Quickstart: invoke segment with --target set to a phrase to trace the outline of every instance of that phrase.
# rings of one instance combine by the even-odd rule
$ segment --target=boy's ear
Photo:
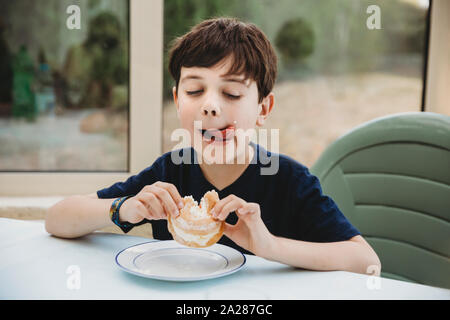
[[[178,101],[177,90],[175,86],[174,86],[172,90],[174,102],[177,109],[177,115],[179,119],[179,110]]]
[[[258,115],[256,124],[261,127],[270,113],[271,112],[274,105],[274,93],[272,92],[266,96],[258,106]]]

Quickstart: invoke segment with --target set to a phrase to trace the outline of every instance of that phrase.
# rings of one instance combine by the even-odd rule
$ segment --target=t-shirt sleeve
[[[136,175],[130,176],[127,180],[123,182],[119,182],[115,183],[109,187],[98,190],[97,193],[98,198],[114,198],[126,196],[131,195],[135,195],[140,192],[143,187],[154,183],[157,181],[161,180],[160,173],[160,166],[156,161],[153,165],[145,169]]]
[[[312,242],[330,242],[345,241],[361,233],[349,222],[333,200],[328,196],[324,195],[318,178],[311,174],[306,167],[294,169],[295,188],[293,188],[292,201],[292,210],[295,211],[291,214],[297,218],[293,226],[301,236],[300,240]]]

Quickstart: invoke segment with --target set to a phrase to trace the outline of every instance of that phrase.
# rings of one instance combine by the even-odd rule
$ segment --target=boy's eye
[[[240,96],[232,95],[233,94],[224,93],[225,95],[226,96],[231,99],[234,100],[236,100],[240,98]]]
[[[204,90],[197,90],[195,91],[187,91],[185,92],[189,95],[195,95],[202,92]]]
[[[232,100],[236,100],[240,98],[242,96],[229,94],[225,92],[224,91],[224,95],[228,98]],[[203,90],[197,90],[193,91],[186,91],[186,94],[189,95],[195,95],[199,94],[203,92]]]

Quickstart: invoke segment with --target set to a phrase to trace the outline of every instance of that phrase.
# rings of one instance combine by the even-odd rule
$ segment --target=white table
[[[381,278],[374,279],[369,276],[347,272],[319,272],[297,269],[250,255],[246,255],[247,263],[243,269],[233,274],[220,278],[195,282],[169,282],[144,278],[129,274],[121,270],[115,263],[115,256],[122,249],[140,243],[149,241],[149,239],[116,234],[96,233],[77,239],[61,239],[48,235],[42,222],[24,221],[0,218],[0,299],[176,299],[350,299],[450,299],[450,290]]]

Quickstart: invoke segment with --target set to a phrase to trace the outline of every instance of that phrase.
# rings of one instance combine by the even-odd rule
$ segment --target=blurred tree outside
[[[13,57],[8,43],[5,38],[6,26],[3,20],[4,19],[0,19],[0,85],[0,116],[4,115],[7,111],[5,105],[12,102],[12,88],[13,78],[12,61]]]
[[[25,45],[23,45],[13,59],[13,98],[12,115],[15,117],[23,117],[30,121],[35,120],[37,114],[35,106],[35,94],[32,87],[34,78],[34,68],[32,60]]]
[[[287,21],[279,30],[275,39],[275,45],[279,50],[283,60],[288,65],[293,65],[303,63],[304,59],[312,54],[314,50],[314,42],[315,40],[313,31],[308,23],[301,18],[297,18]]]
[[[67,85],[64,98],[65,105],[69,107],[74,106],[80,108],[91,108],[95,107],[100,108],[108,107],[119,108],[126,108],[128,102],[127,95],[123,95],[124,91],[128,84],[128,62],[127,43],[121,32],[121,26],[117,17],[113,14],[109,12],[102,12],[91,20],[89,24],[89,30],[87,38],[83,43],[72,46],[68,51],[67,58],[62,72],[66,81]]]
[[[405,54],[409,55],[414,63],[421,63],[421,57],[424,47],[425,24],[426,10],[400,0],[378,0],[377,5],[381,7],[382,30],[374,31],[366,29],[367,8],[374,1],[366,0],[349,0],[345,1],[325,0],[284,0],[280,1],[262,0],[164,0],[164,99],[171,99],[173,82],[167,70],[168,52],[171,41],[180,36],[202,20],[217,16],[225,16],[236,17],[245,21],[255,23],[263,30],[276,49],[279,59],[279,72],[278,81],[290,79],[300,79],[306,76],[329,74],[340,74],[350,72],[365,72],[383,69],[388,70],[393,67],[394,60],[397,65],[410,63],[409,59],[405,59]],[[288,45],[297,46],[297,50],[308,52],[313,43],[314,51],[303,57],[302,69],[292,68],[292,59],[286,53],[289,36],[295,42],[298,36],[302,37],[302,46],[299,42]],[[301,34],[289,34],[286,24],[293,21],[300,21],[312,31]]]

